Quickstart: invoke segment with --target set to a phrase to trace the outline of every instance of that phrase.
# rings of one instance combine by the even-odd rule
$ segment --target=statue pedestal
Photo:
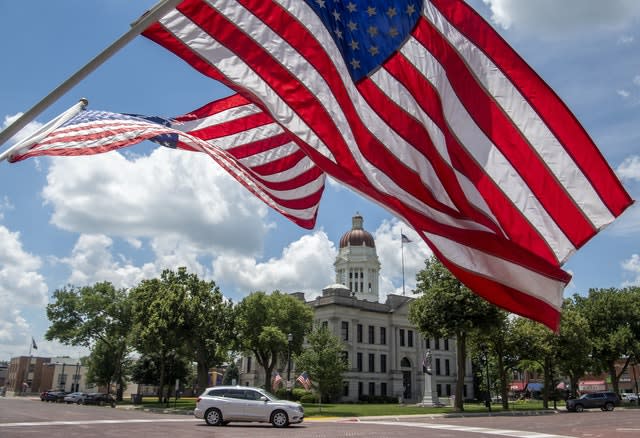
[[[425,380],[424,389],[422,402],[417,405],[422,406],[426,406],[430,407],[437,406],[442,406],[439,400],[437,393],[434,389],[434,379],[432,374],[424,373]]]

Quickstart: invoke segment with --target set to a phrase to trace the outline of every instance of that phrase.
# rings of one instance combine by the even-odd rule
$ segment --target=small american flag
[[[306,371],[305,371],[298,376],[296,380],[308,391],[311,389],[311,382],[308,375]]]
[[[274,371],[272,374],[272,386],[273,390],[277,389],[282,383],[282,378],[278,371]]]
[[[564,289],[571,276],[560,268],[567,258],[631,205],[631,199],[582,126],[555,93],[464,0],[186,0],[142,33],[176,54],[198,70],[248,97],[272,116],[323,171],[391,211],[411,225],[446,267],[474,292],[508,310],[558,329]]]

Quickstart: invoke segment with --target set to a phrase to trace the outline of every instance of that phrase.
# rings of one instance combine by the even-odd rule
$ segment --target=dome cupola
[[[375,242],[373,236],[363,228],[363,217],[358,213],[352,218],[352,229],[343,235],[340,240],[339,247],[344,248],[350,246],[365,246],[371,248],[375,248]]]

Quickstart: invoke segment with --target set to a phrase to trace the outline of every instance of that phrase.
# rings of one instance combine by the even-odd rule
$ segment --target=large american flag
[[[571,276],[560,268],[569,256],[625,210],[633,202],[588,135],[562,101],[472,8],[462,0],[400,1],[377,0],[185,0],[142,34],[175,53],[201,72],[230,86],[264,108],[297,142],[300,147],[324,172],[372,199],[411,224],[450,271],[475,292],[499,306],[557,329],[564,288]]]
[[[157,117],[88,110],[81,111],[37,143],[16,151],[8,158],[11,163],[31,157],[44,155],[59,156],[76,156],[102,153],[132,145],[147,140],[169,147],[206,153],[249,190],[271,207],[301,226],[310,229],[315,223],[318,206],[324,189],[325,175],[299,148],[283,129],[255,105],[237,94],[210,103],[190,113],[171,119]]]

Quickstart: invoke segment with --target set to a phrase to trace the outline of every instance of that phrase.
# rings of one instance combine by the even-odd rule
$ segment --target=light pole
[[[288,346],[288,356],[287,362],[288,360],[287,371],[287,385],[289,388],[289,395],[291,395],[291,390],[292,386],[290,382],[291,366],[291,346],[293,338],[293,336],[290,332],[287,336]]]
[[[487,398],[485,402],[485,405],[490,413],[492,411],[491,404],[490,378],[489,371],[489,360],[487,348],[486,344],[482,344],[481,347],[485,368],[486,375],[487,393]]]

